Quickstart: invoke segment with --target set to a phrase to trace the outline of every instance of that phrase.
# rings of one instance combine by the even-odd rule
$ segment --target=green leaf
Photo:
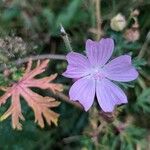
[[[61,24],[63,24],[64,27],[68,27],[71,23],[73,21],[74,17],[78,17],[74,14],[76,14],[82,1],[83,0],[73,0],[69,5],[63,12],[62,10],[62,14],[61,12],[57,19],[56,24],[58,26]]]
[[[55,18],[54,14],[50,9],[46,8],[42,11],[43,18],[44,16],[47,21],[49,26],[49,28],[53,26],[54,24],[54,18]]]
[[[12,8],[6,9],[3,14],[2,19],[6,21],[9,21],[15,18],[20,15],[20,11],[18,7],[14,7]]]
[[[143,111],[145,113],[150,113],[150,88],[149,88],[145,90],[139,95],[139,98],[138,96],[137,101],[135,105],[135,110],[138,111]]]
[[[135,67],[136,68],[140,70],[143,69],[141,68],[147,64],[146,60],[142,58],[143,59],[140,59],[136,57],[136,58],[133,59],[133,64]]]

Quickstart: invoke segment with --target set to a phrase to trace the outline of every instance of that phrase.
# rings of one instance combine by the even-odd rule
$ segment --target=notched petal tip
[[[92,39],[88,39],[87,38],[86,43],[94,43],[92,44],[97,43],[98,43],[102,41],[104,42],[108,41],[106,42],[112,42],[110,43],[114,44],[114,39],[110,38],[109,38],[105,37],[107,38],[102,38],[98,41],[93,41]]]
[[[122,59],[123,59],[130,64],[132,63],[132,59],[130,55],[123,55],[118,57],[122,57]]]
[[[109,80],[107,79],[103,79],[102,81],[98,82],[97,81],[96,91],[97,99],[99,104],[101,108],[104,112],[112,112],[114,110],[115,106],[122,104],[127,103],[127,97],[122,89]]]
[[[93,39],[87,39],[86,42],[86,44],[91,44],[89,43],[93,44],[98,42],[96,41],[91,40]]]
[[[78,101],[77,100],[81,103],[85,110],[86,111],[88,111],[91,107],[93,103],[95,95],[95,80],[91,79],[87,79],[86,77],[84,78],[82,78],[78,80],[74,83],[70,89],[69,94],[70,99],[74,101]]]
[[[131,56],[129,55],[122,55],[112,60],[104,66],[103,70],[105,73],[106,77],[112,80],[120,82],[128,82],[134,80],[138,77],[138,73],[135,68],[132,64]]]
[[[86,42],[86,53],[88,58],[90,62],[93,66],[103,66],[110,58],[113,52],[114,48],[114,40],[110,38],[103,38],[99,41],[93,41],[89,39]]]
[[[134,68],[135,70],[135,79],[133,80],[136,80],[137,79],[139,75],[138,71]]]
[[[69,98],[69,99],[74,102],[78,102],[82,107],[84,110],[84,111],[88,112],[87,111],[93,106],[87,107],[86,106],[81,100],[76,100],[72,98],[71,97],[70,95]]]
[[[99,42],[100,41],[94,41],[90,39],[87,39],[86,42],[86,54],[87,52],[87,48],[88,50],[90,46],[91,49],[92,47],[96,47]]]
[[[68,63],[66,71],[62,74],[64,76],[70,78],[80,78],[85,76],[89,74],[89,70],[90,64],[86,56],[83,55],[78,53],[72,52],[71,52],[67,55],[67,59]]]
[[[121,105],[124,105],[128,103],[127,99],[125,100],[122,101],[122,102],[115,105],[110,109],[104,109],[106,108],[103,109],[101,108],[103,112],[107,113],[111,113],[115,111],[115,109]]]
[[[87,109],[86,107],[82,105],[85,111],[87,112],[90,108],[88,107]]]
[[[102,44],[110,45],[114,50],[114,39],[110,38],[103,38],[98,42],[100,43],[104,43]]]
[[[114,105],[112,109],[109,109],[101,108],[104,113],[112,113],[114,111],[115,107]]]

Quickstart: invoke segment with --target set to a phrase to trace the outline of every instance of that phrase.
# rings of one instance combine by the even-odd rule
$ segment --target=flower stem
[[[62,23],[60,26],[60,30],[61,32],[62,38],[65,44],[67,50],[72,51],[74,50],[72,48],[70,42],[68,35],[65,30],[63,26],[62,27]]]

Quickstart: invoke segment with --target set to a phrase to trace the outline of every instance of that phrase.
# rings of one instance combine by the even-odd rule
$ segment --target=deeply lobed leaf
[[[44,117],[45,119],[49,125],[50,125],[52,121],[56,126],[58,120],[59,114],[56,113],[49,109],[50,108],[57,107],[60,103],[61,102],[57,102],[54,98],[50,97],[44,97],[34,92],[29,88],[34,87],[42,89],[48,89],[54,92],[57,91],[62,91],[62,86],[61,84],[51,83],[51,81],[55,79],[58,75],[56,74],[46,77],[39,79],[33,78],[36,76],[44,72],[47,66],[49,61],[47,60],[43,61],[42,63],[38,60],[37,65],[33,70],[31,69],[32,65],[32,61],[30,60],[26,69],[25,73],[18,83],[13,84],[12,86],[8,88],[8,89],[4,95],[0,97],[0,105],[5,104],[9,97],[11,97],[11,105],[7,111],[2,115],[0,119],[1,121],[5,119],[10,116],[12,117],[12,127],[15,129],[21,130],[22,128],[22,124],[21,126],[20,120],[25,120],[21,111],[20,96],[22,96],[29,106],[33,109],[35,116],[35,122],[37,122],[39,126],[43,128],[44,126]]]

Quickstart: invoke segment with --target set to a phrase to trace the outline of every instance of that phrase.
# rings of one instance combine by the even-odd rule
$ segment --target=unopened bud
[[[134,42],[138,40],[140,36],[140,33],[138,29],[129,28],[131,29],[127,29],[124,34],[125,39],[130,42]]]
[[[114,17],[111,19],[111,23],[110,24],[112,30],[117,31],[122,31],[126,26],[126,21],[124,16],[120,13],[118,14]]]
[[[140,16],[139,15],[140,13],[138,9],[135,9],[132,13],[131,11],[131,16],[134,17]]]

